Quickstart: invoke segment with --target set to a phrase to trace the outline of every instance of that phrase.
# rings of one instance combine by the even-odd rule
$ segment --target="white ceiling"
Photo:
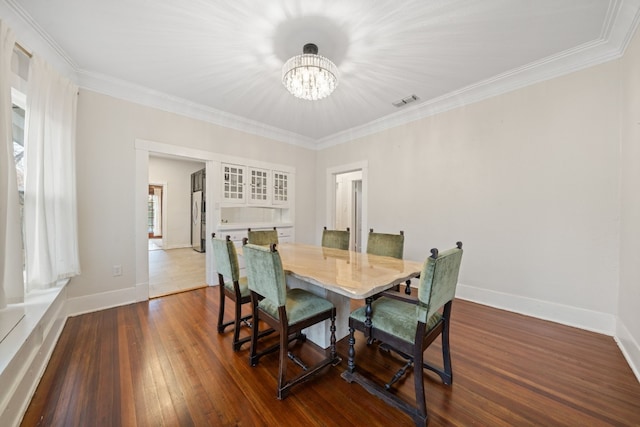
[[[619,57],[636,27],[640,0],[323,0],[4,0],[64,58],[76,72],[81,86],[145,103],[290,142],[310,146],[328,145],[585,67]],[[320,54],[334,60],[340,71],[340,83],[331,97],[318,101],[302,101],[287,93],[281,82],[281,66],[289,57],[300,53],[307,42],[318,44]],[[421,99],[399,110],[391,103],[414,93]]]

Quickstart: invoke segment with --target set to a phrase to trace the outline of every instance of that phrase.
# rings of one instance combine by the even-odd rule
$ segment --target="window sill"
[[[0,330],[0,377],[4,374],[6,369],[20,351],[22,347],[39,327],[42,327],[41,323],[46,314],[49,309],[60,295],[69,281],[69,279],[65,279],[58,282],[55,287],[44,290],[33,291],[26,295],[23,303],[9,305],[4,309],[0,311],[0,322],[2,325],[2,330]],[[46,334],[46,331],[39,331],[40,334]]]

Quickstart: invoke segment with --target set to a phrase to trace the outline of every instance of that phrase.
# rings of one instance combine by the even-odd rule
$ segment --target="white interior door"
[[[352,181],[353,207],[352,224],[351,229],[352,231],[351,236],[350,249],[358,252],[362,252],[362,211],[363,207],[362,200],[362,179]]]
[[[335,218],[334,225],[335,229],[343,230],[347,228],[351,229],[350,250],[361,251],[362,217],[363,208],[362,199],[362,170],[335,174]]]

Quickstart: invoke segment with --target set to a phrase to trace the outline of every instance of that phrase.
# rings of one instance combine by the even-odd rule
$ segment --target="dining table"
[[[365,300],[368,316],[371,312],[371,305],[374,296],[420,275],[423,266],[422,262],[407,260],[352,251],[298,243],[282,243],[276,245],[286,274],[288,287],[305,289],[332,302],[336,308],[336,339],[341,339],[348,335],[348,320],[351,310],[351,300]],[[328,320],[304,330],[308,339],[326,350],[330,345],[330,325]]]

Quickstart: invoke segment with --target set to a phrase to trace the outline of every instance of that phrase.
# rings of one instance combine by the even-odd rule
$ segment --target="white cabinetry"
[[[214,202],[214,221],[216,221],[216,235],[223,237],[228,234],[236,244],[241,244],[242,237],[246,237],[247,228],[258,230],[277,228],[280,243],[295,242],[294,230],[295,216],[295,169],[286,166],[256,161],[249,159],[229,158],[219,163],[220,178],[221,184],[214,187],[217,191],[213,194]]]
[[[249,180],[248,203],[253,204],[265,205],[269,203],[269,190],[270,174],[267,169],[249,168]]]
[[[293,176],[288,172],[272,169],[222,163],[222,204],[228,206],[239,206],[245,204],[266,207],[287,208],[293,195]]]
[[[295,241],[294,236],[294,228],[292,227],[276,227],[276,228],[278,235],[278,242],[281,243],[292,243]]]
[[[289,203],[290,177],[288,173],[274,170],[273,173],[273,205],[286,205]]]
[[[227,224],[219,226],[216,232],[216,238],[224,238],[228,235],[237,248],[241,248],[243,239],[247,237],[247,228],[251,228],[253,230],[266,230],[273,229],[273,227],[268,227],[264,226],[236,228],[236,225],[225,225]],[[290,243],[295,242],[295,228],[291,225],[284,226],[277,226],[275,227],[277,231],[279,244],[284,243]],[[245,275],[245,261],[243,256],[239,256],[238,259],[241,277]]]
[[[246,199],[245,184],[245,180],[246,168],[243,166],[228,164],[222,164],[222,181],[223,185],[222,198],[224,202],[239,203],[244,203]]]

